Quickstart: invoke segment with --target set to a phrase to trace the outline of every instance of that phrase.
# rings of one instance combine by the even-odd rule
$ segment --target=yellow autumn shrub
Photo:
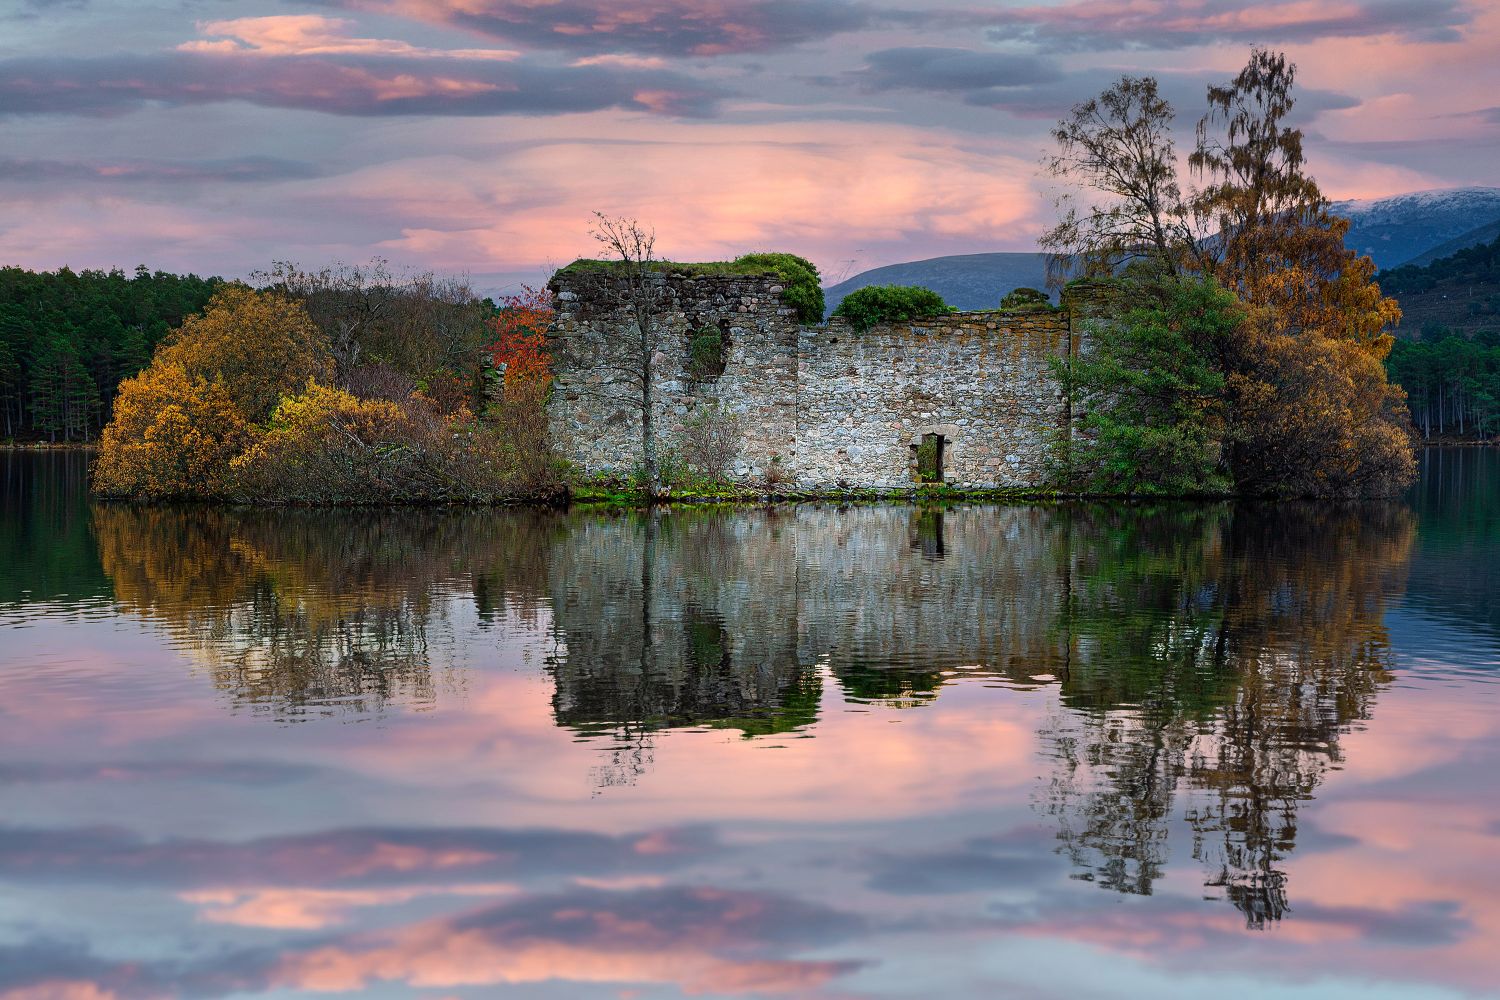
[[[300,303],[273,293],[259,292],[242,285],[226,285],[213,296],[202,314],[191,316],[159,347],[153,364],[178,364],[191,374],[221,381],[246,419],[256,423],[266,420],[282,398],[299,392],[310,378],[327,383],[332,378],[333,360],[326,335],[316,326]]]
[[[103,495],[163,499],[219,495],[231,460],[252,440],[253,432],[221,381],[192,374],[180,364],[159,362],[120,385],[111,422],[102,433],[99,456],[93,471],[95,491]]]
[[[419,394],[401,402],[360,398],[346,391],[309,381],[302,393],[282,400],[256,442],[231,463],[229,493],[239,500],[331,504],[490,502],[530,491],[529,485],[518,481],[516,458],[496,427],[479,424],[465,407],[452,414]]]
[[[264,434],[232,463],[233,493],[244,500],[283,500],[307,502],[374,502],[391,496],[398,483],[410,478],[411,467],[416,460],[417,429],[405,407],[388,400],[363,400],[345,391],[308,380],[302,393],[283,399],[275,409]]]
[[[1261,331],[1245,344],[1235,372],[1229,377],[1229,394],[1238,425],[1232,456],[1241,487],[1252,493],[1339,498],[1391,496],[1406,488],[1415,477],[1415,462],[1404,390],[1388,381],[1380,356],[1383,346],[1313,330],[1295,334]]]
[[[160,347],[149,369],[122,386],[112,423],[104,432],[94,485],[101,495],[149,498],[192,498],[281,503],[478,503],[560,490],[557,464],[545,453],[544,396],[516,400],[499,423],[480,423],[466,407],[443,407],[419,392],[401,400],[363,398],[329,384],[335,371],[327,340],[299,304],[275,294],[230,285],[216,294],[202,315],[191,318]]]
[[[330,373],[332,363],[325,338],[299,305],[279,296],[256,292],[238,284],[219,289],[201,314],[190,317],[159,348],[149,368],[121,385],[110,424],[103,430],[93,486],[100,495],[148,498],[216,498],[226,495],[230,460],[246,448],[256,435],[255,423],[265,419],[282,395],[294,392],[309,379]]]

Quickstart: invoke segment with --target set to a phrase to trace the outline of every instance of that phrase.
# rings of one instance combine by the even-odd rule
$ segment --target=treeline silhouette
[[[1382,291],[1392,295],[1415,294],[1431,291],[1446,283],[1464,284],[1481,281],[1500,282],[1500,236],[1491,242],[1467,248],[1423,266],[1409,264],[1382,272],[1379,276]],[[1500,313],[1500,307],[1486,308],[1486,303],[1482,302],[1473,312]]]
[[[186,317],[202,309],[222,279],[148,271],[143,265],[130,274],[121,270],[36,272],[14,267],[0,268],[0,436],[10,440],[91,441],[109,420],[118,383],[144,369],[159,341]]]

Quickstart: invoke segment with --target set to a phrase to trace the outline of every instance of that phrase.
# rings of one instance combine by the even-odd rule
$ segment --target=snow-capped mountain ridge
[[[1382,217],[1417,210],[1427,211],[1467,206],[1484,207],[1500,203],[1500,187],[1472,186],[1463,188],[1437,189],[1399,194],[1378,199],[1354,199],[1335,202],[1334,207],[1345,216]]]
[[[1351,248],[1370,255],[1381,269],[1398,266],[1422,255],[1432,248],[1464,235],[1500,218],[1500,187],[1467,187],[1414,192],[1378,199],[1341,201],[1333,204],[1334,212],[1350,219],[1351,225],[1346,242]]]
[[[1447,254],[1494,238],[1493,224],[1500,224],[1500,187],[1474,187],[1416,192],[1381,199],[1336,202],[1334,212],[1352,220],[1345,244],[1362,253],[1369,254],[1381,269],[1396,267],[1440,249]],[[830,310],[852,290],[872,284],[910,284],[929,288],[944,296],[948,303],[964,309],[994,308],[1004,294],[1019,286],[1043,287],[1047,262],[1041,253],[977,253],[898,263],[872,269],[825,288]]]

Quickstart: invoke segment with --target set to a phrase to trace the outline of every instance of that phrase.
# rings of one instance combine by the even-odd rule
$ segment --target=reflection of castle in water
[[[1382,609],[1407,561],[1413,530],[1405,510],[1196,507],[1163,510],[1030,507],[952,510],[802,508],[751,512],[676,510],[646,514],[281,512],[275,515],[101,507],[94,516],[103,561],[122,604],[167,622],[234,701],[285,713],[376,710],[391,704],[431,705],[443,684],[461,684],[460,637],[448,616],[470,598],[481,627],[503,620],[539,627],[550,610],[549,670],[558,725],[614,738],[622,760],[599,780],[625,780],[649,758],[651,732],[678,726],[723,727],[755,735],[807,729],[832,677],[846,698],[902,706],[928,701],[960,673],[1031,689],[1056,684],[1062,708],[1039,735],[1053,771],[1039,800],[1081,876],[1119,892],[1148,893],[1166,865],[1169,829],[1179,808],[1210,885],[1235,903],[1253,926],[1279,918],[1288,906],[1278,862],[1295,847],[1297,809],[1340,762],[1340,734],[1368,717],[1374,695],[1389,677]],[[450,653],[434,656],[435,636]]]
[[[820,671],[826,666],[849,699],[904,703],[932,695],[951,671],[978,664],[1016,678],[1051,673],[1060,594],[1056,574],[1038,572],[1051,561],[1055,514],[1037,508],[946,514],[937,511],[801,509],[741,515],[684,511],[585,522],[558,548],[550,576],[556,626],[565,647],[550,665],[557,683],[554,703],[559,723],[584,729],[666,726],[732,720],[747,732],[780,731],[812,722]]]

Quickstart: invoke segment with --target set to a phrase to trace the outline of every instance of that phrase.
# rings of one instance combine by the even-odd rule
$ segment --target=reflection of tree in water
[[[1374,695],[1391,677],[1382,610],[1409,557],[1414,528],[1406,511],[1389,507],[1336,511],[1283,507],[1251,509],[1201,508],[1169,513],[1082,511],[1071,524],[1068,601],[1061,625],[1070,652],[1060,680],[1062,701],[1071,711],[1042,733],[1058,765],[1046,807],[1060,819],[1063,847],[1089,878],[1122,892],[1149,893],[1164,867],[1174,796],[1185,792],[1185,819],[1193,834],[1193,855],[1209,869],[1208,886],[1221,890],[1256,928],[1281,917],[1288,907],[1284,875],[1278,865],[1296,846],[1298,808],[1342,760],[1339,739],[1351,726],[1368,718]]]
[[[941,671],[934,669],[922,669],[909,666],[892,670],[888,664],[857,658],[839,661],[833,671],[841,686],[846,700],[856,703],[876,704],[889,708],[914,708],[931,701],[937,697],[946,679]]]
[[[447,595],[472,587],[482,622],[508,605],[534,609],[545,576],[518,554],[534,550],[546,539],[549,515],[499,517],[450,512],[311,510],[248,511],[189,507],[144,507],[111,504],[95,506],[93,523],[103,565],[123,609],[162,623],[235,703],[265,708],[278,717],[378,711],[388,705],[431,706],[440,680],[458,683],[451,656],[435,670],[431,644],[435,631],[444,628]],[[473,566],[489,567],[480,588]]]
[[[32,614],[37,603],[58,601],[88,605],[108,596],[108,584],[100,568],[96,549],[89,534],[88,453],[73,451],[0,450],[0,614],[8,608],[20,614]]]

